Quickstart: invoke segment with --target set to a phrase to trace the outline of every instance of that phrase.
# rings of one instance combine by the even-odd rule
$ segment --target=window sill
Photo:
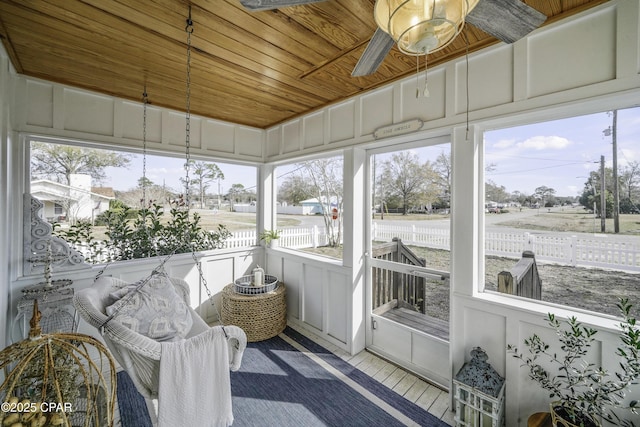
[[[598,313],[583,309],[566,306],[545,301],[541,301],[515,296],[506,296],[494,291],[485,291],[474,295],[473,299],[480,300],[489,304],[501,306],[507,309],[521,311],[540,316],[541,319],[546,318],[548,313],[552,313],[561,319],[565,319],[575,316],[580,322],[600,329],[612,331],[618,331],[621,319],[611,315]]]

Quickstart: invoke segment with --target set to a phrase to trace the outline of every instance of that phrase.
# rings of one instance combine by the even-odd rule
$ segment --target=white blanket
[[[161,350],[158,397],[158,427],[193,426],[209,427],[228,426],[233,423],[231,396],[229,353],[228,343],[223,330],[219,327],[215,327],[190,339],[174,342],[161,342]]]

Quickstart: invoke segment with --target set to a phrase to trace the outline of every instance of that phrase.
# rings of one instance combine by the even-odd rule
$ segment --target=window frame
[[[627,93],[617,96],[609,96],[599,99],[591,99],[585,102],[579,103],[564,104],[540,110],[530,111],[486,120],[474,125],[472,138],[477,142],[478,155],[476,160],[478,168],[477,180],[478,228],[478,265],[474,274],[476,278],[471,297],[491,303],[529,312],[539,313],[543,316],[552,311],[564,317],[579,315],[587,323],[607,329],[615,329],[620,318],[614,315],[556,302],[538,300],[512,295],[505,294],[485,288],[485,262],[486,258],[485,243],[485,219],[484,202],[486,198],[485,189],[486,176],[485,165],[485,133],[490,131],[568,119],[616,110],[620,110],[640,107],[633,93]]]

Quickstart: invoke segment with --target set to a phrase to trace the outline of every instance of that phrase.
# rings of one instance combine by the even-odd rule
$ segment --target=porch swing
[[[247,339],[245,332],[237,326],[225,325],[209,327],[189,304],[189,284],[181,279],[167,276],[163,266],[176,253],[177,248],[163,258],[149,276],[133,284],[116,278],[103,276],[106,265],[98,274],[92,286],[75,292],[74,303],[80,316],[99,331],[115,358],[131,378],[137,390],[148,399],[158,399],[158,425],[230,425],[233,420],[229,371],[239,370]],[[190,162],[190,57],[192,25],[190,8],[186,29],[188,42],[187,61],[186,160]],[[146,185],[146,112],[148,102],[146,89],[143,95],[143,181]],[[199,280],[204,286],[214,309],[218,311],[188,235],[184,237],[192,248],[191,253],[199,273]],[[186,209],[189,210],[189,172],[186,166]],[[146,189],[143,184],[143,202],[146,206]]]

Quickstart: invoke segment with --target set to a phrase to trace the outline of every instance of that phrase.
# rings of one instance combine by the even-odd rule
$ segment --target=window
[[[128,238],[142,240],[141,214],[145,212],[147,223],[156,219],[166,233],[180,234],[180,220],[176,218],[174,211],[183,211],[188,201],[191,222],[196,214],[203,239],[202,248],[251,246],[256,244],[256,193],[257,167],[209,161],[192,158],[188,166],[188,176],[184,158],[154,155],[144,157],[140,154],[38,141],[31,141],[31,194],[44,204],[44,217],[59,223],[56,227],[58,234],[77,246],[97,246],[120,232],[127,233]],[[115,259],[105,259],[89,256],[91,261],[97,262]],[[221,237],[210,240],[210,235]],[[80,239],[91,240],[81,243]],[[223,233],[219,226],[225,226]],[[123,227],[117,231],[113,227]],[[139,257],[132,253],[130,257]]]
[[[616,305],[618,298],[637,294],[640,280],[640,149],[637,144],[640,134],[640,108],[631,108],[485,132],[485,290],[505,292],[605,314],[618,315]]]
[[[343,159],[341,155],[305,161],[293,164],[278,166],[275,171],[277,182],[277,223],[281,233],[279,245],[286,248],[297,249],[333,258],[342,259],[343,189]]]

